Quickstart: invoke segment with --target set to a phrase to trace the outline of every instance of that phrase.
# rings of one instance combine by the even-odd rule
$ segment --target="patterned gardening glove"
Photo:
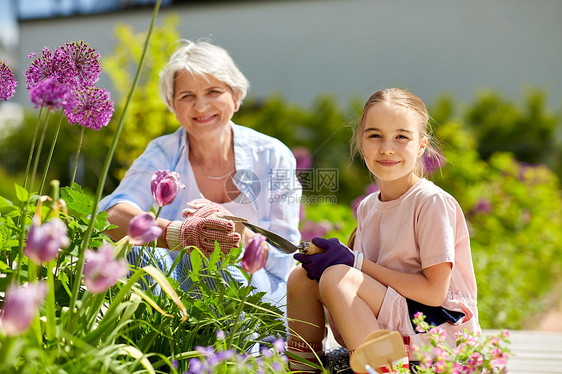
[[[189,246],[197,246],[208,258],[215,248],[215,241],[217,241],[223,253],[229,253],[231,249],[238,246],[240,242],[240,234],[235,231],[235,224],[230,220],[220,218],[220,216],[227,215],[232,215],[229,211],[220,205],[205,199],[197,199],[187,203],[188,207],[181,213],[186,219],[183,221],[173,221],[168,224],[165,233],[165,237],[166,243],[169,249],[182,249]]]
[[[307,275],[309,279],[319,281],[323,273],[328,267],[339,264],[343,264],[360,269],[362,265],[363,255],[362,253],[352,251],[338,240],[337,238],[326,239],[320,238],[313,238],[312,243],[326,250],[325,252],[312,255],[309,255],[298,253],[293,256],[296,260],[300,262],[303,268],[307,271]]]

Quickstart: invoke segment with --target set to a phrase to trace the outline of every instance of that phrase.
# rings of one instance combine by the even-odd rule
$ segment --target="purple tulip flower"
[[[56,258],[60,248],[65,248],[70,245],[70,241],[67,235],[67,229],[64,223],[60,219],[55,218],[43,224],[39,224],[39,219],[34,217],[32,225],[27,237],[26,245],[24,251],[25,255],[29,257],[33,261],[38,264],[50,261]]]
[[[153,175],[151,181],[151,191],[154,198],[160,207],[166,206],[172,203],[176,197],[180,188],[185,188],[185,185],[180,180],[180,175],[176,172],[171,172],[168,170],[158,170]]]
[[[126,260],[116,260],[114,254],[114,250],[111,244],[103,244],[97,251],[87,250],[85,254],[85,262],[83,271],[84,277],[84,282],[88,290],[92,293],[100,293],[105,291],[116,283],[118,279],[124,276],[128,270],[128,266]]]
[[[247,273],[252,274],[261,269],[265,265],[267,258],[267,253],[264,248],[263,244],[266,238],[262,234],[254,235],[246,247],[241,263],[242,267]]]
[[[14,74],[4,61],[0,61],[0,100],[6,101],[10,98],[15,94],[15,90],[18,83],[16,79]]]
[[[0,331],[6,336],[15,336],[27,330],[31,324],[37,312],[39,307],[44,300],[46,296],[47,289],[45,283],[30,283],[25,286],[9,286],[6,293],[5,301],[2,307],[0,319]]]
[[[128,230],[129,242],[134,245],[139,245],[156,240],[162,233],[163,230],[156,223],[153,215],[149,213],[145,213],[134,217],[130,222]]]

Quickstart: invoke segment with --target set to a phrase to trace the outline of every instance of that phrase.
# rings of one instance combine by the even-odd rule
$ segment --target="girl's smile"
[[[414,172],[417,160],[422,155],[427,143],[427,138],[421,138],[418,118],[414,113],[399,106],[383,103],[376,103],[369,108],[364,119],[362,135],[362,148],[366,164],[370,171],[377,177],[383,199],[388,189],[383,188],[392,186],[393,195],[400,195],[409,189],[419,179]]]

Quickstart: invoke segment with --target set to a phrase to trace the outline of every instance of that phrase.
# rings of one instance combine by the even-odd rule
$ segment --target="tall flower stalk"
[[[245,250],[241,263],[242,268],[251,275],[248,280],[248,285],[239,305],[235,316],[233,326],[227,344],[227,348],[231,348],[233,339],[236,332],[236,328],[239,320],[246,300],[251,289],[251,283],[254,273],[262,268],[265,264],[267,257],[267,252],[265,242],[265,237],[260,234],[256,234],[249,242]]]
[[[69,306],[69,310],[73,313],[77,298],[83,271],[85,251],[88,247],[94,226],[95,217],[97,214],[98,205],[102,195],[110,164],[116,149],[121,134],[124,126],[124,122],[128,108],[132,100],[132,97],[138,83],[141,71],[145,60],[153,29],[159,10],[162,0],[158,0],[155,5],[150,25],[147,34],[140,59],[135,76],[122,111],[113,140],[106,158],[94,198],[92,210],[92,217],[88,226],[84,234],[82,245],[76,267],[76,272],[71,293],[71,297]]]

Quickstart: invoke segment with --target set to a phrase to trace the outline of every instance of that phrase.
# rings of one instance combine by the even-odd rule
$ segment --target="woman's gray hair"
[[[164,69],[160,72],[159,87],[159,94],[171,112],[175,113],[173,105],[174,101],[174,85],[177,74],[185,71],[194,75],[204,76],[208,75],[228,85],[232,90],[239,106],[247,93],[249,87],[249,83],[247,79],[237,67],[227,51],[222,48],[209,43],[202,41],[193,42],[188,40],[179,40],[181,46],[173,53]]]

